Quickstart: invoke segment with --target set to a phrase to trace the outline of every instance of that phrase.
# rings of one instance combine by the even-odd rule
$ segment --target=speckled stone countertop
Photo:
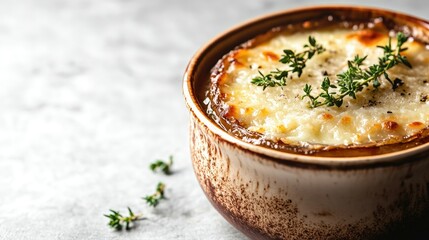
[[[208,40],[219,33],[245,20],[271,12],[299,6],[313,5],[316,1],[302,0],[287,1],[241,0],[194,1],[190,0],[106,0],[102,1],[72,0],[1,0],[0,8],[0,239],[246,239],[243,235],[227,223],[211,206],[204,196],[193,174],[188,147],[188,116],[181,92],[182,75],[191,56]],[[131,231],[116,232],[109,229],[104,214],[111,208],[125,212],[127,205],[148,217]],[[383,7],[429,18],[429,9],[425,1],[362,0],[358,1],[341,1],[345,4],[359,4]],[[168,177],[151,173],[147,167],[153,159],[166,158],[171,154],[175,157],[174,174]],[[154,209],[147,207],[141,197],[152,193],[158,181],[163,181],[167,186],[166,195],[168,199]],[[319,3],[334,3],[339,1],[317,1]]]

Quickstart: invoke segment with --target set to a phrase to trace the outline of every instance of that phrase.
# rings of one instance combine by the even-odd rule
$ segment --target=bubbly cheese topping
[[[325,107],[309,108],[308,99],[302,99],[304,84],[313,85],[313,94],[319,93],[321,82],[326,75],[335,81],[336,75],[347,69],[347,61],[353,59],[355,55],[368,56],[363,66],[367,66],[378,63],[378,58],[383,55],[383,50],[375,46],[386,45],[388,41],[388,34],[365,30],[332,29],[299,32],[292,34],[279,34],[261,43],[233,51],[223,59],[216,75],[212,76],[212,88],[217,92],[221,117],[233,122],[250,131],[262,134],[263,138],[298,146],[319,145],[350,146],[377,145],[402,142],[417,136],[429,126],[429,49],[424,45],[411,39],[403,45],[409,49],[403,53],[414,67],[410,69],[403,65],[397,65],[388,71],[391,79],[400,78],[405,83],[394,91],[391,84],[382,77],[381,85],[377,90],[370,86],[357,94],[357,99],[346,97],[341,107]],[[276,69],[287,69],[287,66],[279,62],[284,48],[299,52],[303,50],[303,45],[308,42],[308,35],[312,36],[327,50],[321,54],[317,55],[308,61],[300,79],[295,73],[287,82],[287,86],[262,88],[251,83],[252,79],[258,75],[258,70],[265,74]],[[397,45],[393,36],[392,45]]]

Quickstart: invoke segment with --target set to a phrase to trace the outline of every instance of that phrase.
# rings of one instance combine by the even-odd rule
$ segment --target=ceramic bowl
[[[203,47],[190,61],[184,77],[183,91],[190,114],[190,138],[191,156],[196,176],[205,194],[215,208],[234,226],[252,239],[367,239],[384,237],[409,239],[425,233],[429,239],[427,216],[429,212],[429,143],[409,149],[383,155],[356,157],[317,157],[291,154],[246,143],[231,135],[216,124],[203,110],[203,85],[208,83],[210,70],[221,57],[236,46],[274,27],[330,16],[345,20],[362,20],[381,17],[398,30],[404,31],[427,42],[429,34],[429,25],[427,21],[403,14],[384,10],[364,7],[338,6],[323,6],[290,10],[265,16],[245,23],[222,34]]]

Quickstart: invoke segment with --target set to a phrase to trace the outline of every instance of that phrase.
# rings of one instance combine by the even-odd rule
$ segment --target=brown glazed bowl
[[[372,156],[356,157],[319,157],[286,153],[247,143],[231,135],[216,124],[205,112],[203,107],[204,85],[208,83],[210,70],[222,56],[238,45],[277,26],[284,26],[290,23],[298,23],[331,15],[346,20],[362,20],[381,17],[398,29],[428,42],[429,34],[429,22],[403,14],[375,8],[343,6],[323,6],[290,10],[265,16],[245,23],[228,31],[217,37],[200,50],[191,60],[184,76],[183,91],[190,114],[190,139],[191,155],[196,176],[205,194],[215,208],[234,226],[252,239],[411,239],[424,235],[429,239],[429,155],[429,143],[392,153]]]

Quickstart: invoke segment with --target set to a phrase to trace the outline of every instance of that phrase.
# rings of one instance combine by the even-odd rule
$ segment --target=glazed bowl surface
[[[330,16],[347,21],[381,18],[394,30],[404,32],[427,43],[429,42],[429,22],[404,14],[375,8],[343,6],[321,6],[289,10],[272,14],[247,22],[228,31],[215,38],[200,50],[191,60],[184,76],[183,91],[190,114],[190,138],[191,156],[196,176],[206,196],[217,210],[235,227],[251,238],[256,239],[374,239],[382,237],[399,238],[412,238],[425,233],[429,237],[429,169],[429,143],[396,152],[374,156],[348,157],[319,157],[282,152],[276,150],[247,143],[227,132],[205,113],[204,104],[204,86],[208,84],[210,71],[219,59],[228,52],[244,42],[275,27],[301,23]]]

